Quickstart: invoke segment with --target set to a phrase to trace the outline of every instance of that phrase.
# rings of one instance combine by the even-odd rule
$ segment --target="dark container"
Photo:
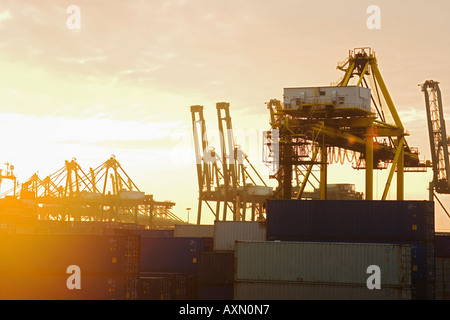
[[[441,258],[450,258],[450,233],[444,233],[440,232],[442,233],[436,233],[435,236],[435,256]]]
[[[186,296],[185,300],[197,300],[198,298],[198,276],[194,274],[188,274],[186,280]]]
[[[234,280],[234,252],[202,252],[199,254],[198,275],[198,281],[200,286],[233,286]]]
[[[164,237],[141,237],[141,272],[181,273],[185,273],[198,274],[198,262],[199,252],[204,252],[205,244],[204,238]]]
[[[146,277],[140,277],[139,282],[138,296],[138,300],[171,300],[171,291],[170,278],[162,276],[148,276]]]
[[[28,272],[20,274],[0,274],[0,299],[3,300],[134,300],[137,296],[137,276],[121,274],[85,274],[81,273],[80,282],[80,289],[69,289],[66,282],[71,275],[62,273],[58,274],[38,273]]]
[[[140,237],[129,235],[58,234],[0,234],[0,299],[25,300],[86,300],[137,299],[137,285],[140,263]],[[71,288],[67,281],[74,275],[71,266],[78,266],[77,278],[81,288]]]
[[[98,235],[76,234],[0,234],[0,274],[13,273],[53,273],[58,274],[65,273],[68,267],[72,265],[78,266],[83,274],[102,273],[122,273],[135,274],[139,273],[139,261],[140,237],[132,235]]]
[[[427,201],[394,201],[340,200],[314,200],[310,201],[288,200],[269,200],[267,208],[267,239],[292,241],[309,237],[313,239],[318,237],[335,239],[336,237],[355,240],[361,240],[377,238],[393,241],[410,241],[434,241],[434,203]]]
[[[233,300],[234,298],[234,287],[233,285],[229,286],[211,285],[200,285],[199,283],[198,292],[198,300]]]
[[[142,230],[135,230],[131,233],[136,234],[145,237],[173,237],[174,235],[174,229],[146,229]]]
[[[180,273],[142,273],[139,280],[138,299],[141,300],[183,300],[187,299],[188,291],[188,275]]]
[[[205,244],[204,245],[204,252],[213,252],[214,250],[214,238],[212,237],[204,237],[203,239]]]

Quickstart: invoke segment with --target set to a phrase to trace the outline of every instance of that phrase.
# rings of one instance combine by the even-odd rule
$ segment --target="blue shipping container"
[[[198,270],[198,264],[199,252],[203,252],[205,247],[205,242],[204,238],[179,237],[141,237],[141,272],[185,273],[197,274]]]
[[[427,201],[394,201],[340,200],[314,200],[310,201],[292,200],[269,200],[267,208],[267,240],[279,240],[294,241],[299,238],[304,239],[308,237],[312,239],[319,237],[332,239],[336,237],[355,240],[361,240],[379,238],[387,240],[408,241],[434,241],[434,203]]]

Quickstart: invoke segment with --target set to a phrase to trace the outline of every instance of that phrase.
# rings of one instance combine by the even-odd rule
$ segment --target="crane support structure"
[[[426,164],[419,159],[417,148],[411,148],[406,141],[407,134],[378,66],[377,58],[371,48],[357,48],[349,51],[349,55],[343,63],[338,64],[337,69],[344,71],[343,77],[334,85],[326,87],[298,88],[284,88],[284,102],[273,99],[269,103],[271,131],[278,130],[279,134],[278,142],[280,169],[274,176],[279,182],[276,196],[286,199],[294,198],[301,199],[304,188],[313,166],[320,166],[320,199],[327,199],[327,167],[333,160],[332,154],[336,149],[351,157],[354,169],[365,169],[365,200],[373,200],[373,173],[375,169],[389,169],[388,179],[385,186],[382,198],[386,200],[395,171],[397,179],[397,200],[404,200],[404,171],[426,171]],[[307,166],[305,178],[299,192],[292,194],[292,166]],[[272,140],[269,145],[275,145]]]
[[[444,194],[450,194],[450,183],[449,179],[450,173],[450,167],[448,145],[448,139],[446,129],[441,92],[439,86],[439,82],[431,80],[426,80],[421,86],[422,92],[424,93],[428,128],[431,152],[433,172],[433,179],[430,185],[430,200],[432,200],[434,192]]]
[[[273,189],[266,184],[245,153],[235,142],[230,112],[230,102],[217,102],[216,106],[218,123],[220,147],[219,153],[209,145],[206,129],[206,123],[203,111],[203,106],[195,105],[190,107],[192,122],[199,194],[198,203],[197,224],[201,224],[202,212],[202,204],[205,203],[214,216],[214,220],[221,220],[225,221],[230,218],[227,212],[231,212],[231,219],[235,221],[242,220],[260,221],[265,220],[265,201],[273,195]],[[215,208],[210,205],[215,201]],[[247,211],[251,211],[248,216]]]

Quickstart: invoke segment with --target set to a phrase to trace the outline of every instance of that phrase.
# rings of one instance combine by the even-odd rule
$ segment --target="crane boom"
[[[450,182],[448,178],[450,175],[450,166],[448,146],[448,141],[444,116],[441,92],[439,86],[439,82],[431,80],[426,80],[421,86],[423,93],[424,91],[428,127],[431,151],[431,157],[433,169],[433,177],[432,186],[430,186],[430,195],[433,194],[433,188],[437,193],[446,194],[450,194]]]

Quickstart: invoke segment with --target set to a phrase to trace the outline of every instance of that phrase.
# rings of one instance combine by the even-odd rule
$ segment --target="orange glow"
[[[210,139],[218,149],[216,102],[230,101],[234,128],[241,131],[235,137],[249,155],[262,176],[274,187],[277,182],[268,178],[270,171],[262,161],[262,131],[269,129],[269,114],[264,103],[273,98],[281,99],[283,87],[329,85],[343,75],[336,68],[337,62],[344,59],[350,48],[367,45],[373,47],[380,63],[380,68],[404,125],[409,132],[408,143],[418,147],[422,157],[430,159],[423,98],[417,84],[430,77],[440,81],[444,98],[450,96],[450,67],[445,63],[450,49],[445,42],[450,26],[447,21],[450,3],[432,0],[434,8],[431,15],[429,2],[411,4],[383,2],[381,28],[375,31],[367,27],[367,4],[354,0],[345,2],[253,1],[147,1],[103,4],[85,0],[73,1],[80,9],[80,29],[69,29],[66,22],[70,15],[66,10],[69,4],[45,0],[37,4],[26,1],[11,1],[0,8],[0,31],[3,35],[0,50],[0,133],[2,150],[0,164],[9,162],[15,165],[15,173],[21,183],[37,172],[43,178],[64,165],[64,161],[76,158],[83,168],[95,167],[114,154],[140,188],[157,199],[175,201],[174,213],[187,221],[187,206],[195,215],[198,195],[189,106],[197,104],[204,105]],[[426,173],[409,173],[405,175],[405,199],[428,199],[428,183],[432,176],[430,171]],[[348,165],[332,164],[328,170],[329,182],[355,183],[357,191],[364,190],[364,172],[357,172]],[[450,219],[436,206],[438,229],[450,229]],[[385,171],[377,171],[378,184],[374,189],[374,196],[382,194]],[[1,192],[12,186],[3,180]],[[441,199],[448,206],[450,199],[442,194]],[[205,224],[214,218],[206,215]],[[395,190],[395,178],[390,189]]]

